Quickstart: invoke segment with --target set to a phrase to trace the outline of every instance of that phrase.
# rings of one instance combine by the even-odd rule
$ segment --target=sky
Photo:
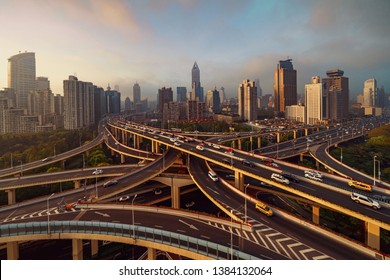
[[[390,1],[382,0],[196,0],[0,0],[0,88],[7,87],[7,72],[8,58],[22,51],[35,52],[37,76],[49,77],[53,94],[63,94],[63,81],[70,75],[76,75],[79,80],[91,82],[104,88],[119,86],[123,99],[128,96],[132,99],[132,87],[137,81],[140,85],[142,98],[156,99],[159,87],[172,87],[175,95],[177,86],[186,86],[190,92],[192,66],[196,60],[200,70],[200,78],[205,91],[224,86],[227,97],[236,97],[239,84],[246,79],[252,80],[259,79],[263,94],[273,94],[273,73],[279,60],[291,58],[298,77],[298,94],[304,93],[305,84],[310,83],[312,76],[326,77],[326,70],[338,68],[343,70],[350,83],[350,96],[361,94],[365,80],[376,77],[379,87],[384,86],[386,92],[390,92]]]

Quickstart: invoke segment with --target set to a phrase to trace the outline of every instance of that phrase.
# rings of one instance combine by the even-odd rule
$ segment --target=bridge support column
[[[17,241],[13,241],[11,242],[7,242],[7,259],[10,260],[15,260],[19,259],[19,246]]]
[[[293,132],[293,139],[295,140],[297,137],[297,132],[295,129]]]
[[[300,160],[299,158],[300,162],[303,162],[304,155],[305,154],[301,153],[299,154],[300,158]]]
[[[232,141],[231,144],[231,148],[235,149],[236,148],[235,141]]]
[[[366,237],[366,244],[370,247],[377,250],[380,250],[380,227],[371,223],[367,222],[365,223]]]
[[[81,181],[80,180],[76,180],[75,182],[74,180],[74,189],[79,189],[81,186]]]
[[[257,137],[258,142],[257,140],[258,143],[257,148],[261,148],[261,137]]]
[[[181,208],[180,207],[180,189],[179,187],[174,185],[173,182],[173,178],[171,178],[171,201],[172,208],[177,209]]]
[[[242,148],[242,140],[240,139],[237,140],[238,144],[238,149],[241,150]]]
[[[137,138],[137,135],[135,134],[133,134],[133,147],[136,148],[137,139],[136,141]]]
[[[313,205],[312,208],[312,222],[317,225],[319,225],[320,221],[320,207],[318,206]]]
[[[82,239],[72,239],[72,254],[73,260],[82,260],[83,258],[83,248]]]
[[[238,171],[235,171],[235,186],[238,190],[239,189],[243,186],[244,182],[244,175]]]
[[[305,136],[308,136],[308,128],[306,128],[304,129],[305,133]]]
[[[8,190],[4,191],[7,193],[8,202],[8,205],[15,204],[16,202],[16,198],[15,189],[10,189],[12,190]]]
[[[280,143],[280,137],[281,135],[278,131],[276,134],[277,138],[276,136],[276,142],[279,143]]]
[[[93,257],[97,255],[99,250],[98,241],[99,240],[93,240],[89,241],[91,242],[91,256]]]
[[[156,249],[152,248],[148,248],[148,260],[156,260]]]
[[[125,155],[121,154],[120,157],[121,155],[121,164],[125,163]]]

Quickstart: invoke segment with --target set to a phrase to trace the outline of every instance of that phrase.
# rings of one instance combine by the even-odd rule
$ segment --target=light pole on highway
[[[341,147],[340,150],[341,148],[341,153],[340,158],[341,164],[343,161],[343,152],[342,154],[343,151]]]
[[[245,198],[245,208],[244,206],[245,212],[245,223],[247,223],[247,201],[246,192],[248,185],[249,187],[249,182],[244,188]]]
[[[137,194],[135,194],[133,199],[132,200],[132,216],[133,232],[133,237],[135,240],[135,224],[134,209],[134,201],[137,196]]]
[[[97,180],[97,175],[95,175],[95,198],[98,199],[98,195]]]
[[[230,210],[231,214],[231,231],[230,246],[231,244],[230,248],[231,258],[233,261],[233,220],[232,216],[233,214],[233,210]]]
[[[377,157],[375,154],[373,162],[374,166],[373,167],[374,171],[373,174],[374,172],[373,177],[373,184],[375,187],[376,181],[375,183],[376,169],[375,171],[376,163],[376,157]]]
[[[50,234],[50,220],[49,205],[49,199],[56,193],[52,193],[47,199],[47,214],[48,230],[48,234]]]

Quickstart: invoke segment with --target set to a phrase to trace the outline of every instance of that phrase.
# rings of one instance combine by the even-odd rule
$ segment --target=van
[[[322,182],[322,178],[316,175],[317,174],[309,173],[305,173],[304,176],[306,178],[313,180]]]
[[[268,216],[272,216],[273,215],[273,211],[265,204],[260,202],[258,204],[257,202],[255,208],[259,211],[263,213]]]
[[[349,186],[359,189],[367,191],[372,192],[372,186],[368,184],[362,182],[354,181],[349,181],[348,184]]]
[[[218,181],[220,179],[218,177],[214,172],[210,171],[209,170],[208,175],[210,178],[211,179],[214,181]]]
[[[355,201],[356,203],[360,203],[371,207],[376,210],[381,208],[380,203],[364,195],[357,193],[351,193],[351,199]]]
[[[273,173],[271,176],[271,179],[275,180],[275,181],[289,185],[290,183],[290,181],[288,179],[277,173]]]

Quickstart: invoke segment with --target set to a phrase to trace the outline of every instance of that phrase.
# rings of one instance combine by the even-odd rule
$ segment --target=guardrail
[[[54,221],[50,222],[35,222],[0,225],[0,240],[5,237],[15,237],[27,235],[58,234],[76,234],[85,233],[89,234],[118,236],[128,238],[134,238],[166,245],[196,253],[215,259],[220,259],[251,260],[260,259],[253,256],[231,248],[215,243],[180,234],[162,230],[139,226],[116,223],[98,222],[82,221]]]

